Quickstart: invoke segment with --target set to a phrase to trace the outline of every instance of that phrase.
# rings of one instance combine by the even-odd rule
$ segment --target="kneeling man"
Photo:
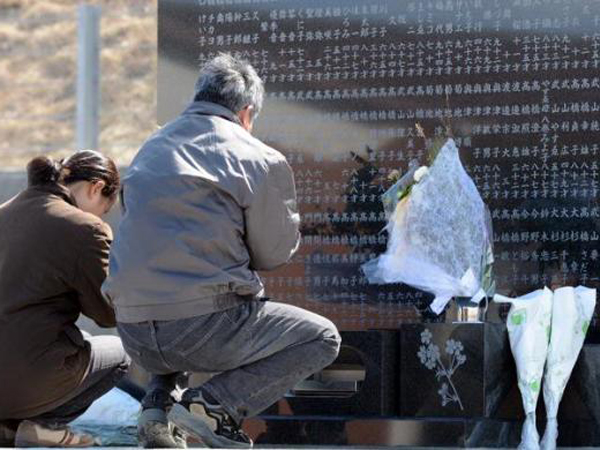
[[[153,375],[140,418],[139,437],[143,446],[176,447],[183,441],[169,432],[166,409],[170,423],[211,447],[249,447],[253,444],[240,428],[242,419],[258,414],[277,400],[296,384],[331,363],[339,353],[340,335],[328,319],[294,306],[267,301],[257,270],[271,270],[289,261],[299,245],[299,219],[292,171],[283,155],[251,136],[252,125],[261,108],[264,90],[261,80],[250,64],[223,53],[204,65],[196,84],[193,102],[181,115],[148,138],[133,161],[124,180],[122,195],[124,215],[111,251],[110,275],[102,288],[115,304],[119,332],[130,357]],[[181,372],[219,372],[207,382],[176,396],[175,380]]]

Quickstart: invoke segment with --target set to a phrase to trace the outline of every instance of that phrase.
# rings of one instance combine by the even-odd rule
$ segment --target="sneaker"
[[[163,389],[159,388],[148,392],[146,394],[142,399],[141,402],[142,407],[144,410],[149,409],[158,409],[163,411],[172,406],[174,402],[174,398],[172,397],[171,393]]]
[[[75,433],[69,428],[64,426],[52,428],[27,420],[23,420],[19,425],[15,437],[15,447],[88,447],[96,445],[98,443],[91,435],[84,433]]]
[[[144,448],[187,448],[186,441],[184,437],[173,425],[168,422],[167,416],[165,411],[161,409],[144,409],[138,420],[138,442]]]
[[[201,441],[209,447],[216,448],[251,448],[253,444],[252,440],[244,433],[222,406],[208,402],[200,391],[187,391],[182,401],[174,405],[168,415],[168,419],[184,432]]]

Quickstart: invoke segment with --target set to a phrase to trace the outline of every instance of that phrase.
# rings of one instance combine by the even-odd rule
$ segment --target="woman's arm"
[[[99,222],[95,225],[90,225],[83,238],[77,264],[76,274],[72,282],[74,287],[78,293],[78,297],[82,313],[93,320],[101,327],[114,327],[116,323],[114,311],[110,303],[101,293],[101,287],[108,273],[110,244],[112,243],[112,231],[106,223]]]

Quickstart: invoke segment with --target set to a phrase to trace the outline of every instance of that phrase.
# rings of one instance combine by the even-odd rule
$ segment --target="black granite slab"
[[[360,417],[371,416],[385,417],[398,415],[398,379],[396,375],[398,370],[398,333],[390,330],[368,330],[370,331],[342,332],[342,344],[340,355],[336,361],[327,371],[344,375],[344,373],[354,374],[364,371],[364,379],[356,383],[359,392],[354,394],[334,392],[325,393],[322,391],[291,393],[267,410],[265,414],[300,415],[348,416]],[[322,388],[327,389],[327,383]]]
[[[244,429],[255,441],[257,445],[269,444],[274,445],[327,445],[396,446],[463,446],[466,427],[466,422],[461,420],[408,420],[386,419],[359,419],[347,417],[340,417],[327,419],[310,416],[295,418],[279,418],[267,416],[244,421]]]
[[[516,380],[516,368],[510,349],[506,327],[501,323],[430,323],[403,325],[395,337],[398,366],[395,371],[387,364],[394,361],[387,351],[387,359],[376,356],[384,349],[382,336],[392,337],[379,331],[343,333],[346,346],[372,350],[365,358],[367,371],[362,389],[352,397],[343,399],[322,397],[318,398],[287,397],[248,425],[260,442],[273,444],[416,445],[422,446],[513,447],[519,443],[523,414],[521,399]],[[585,344],[563,397],[559,411],[559,446],[600,445],[599,397],[597,393],[600,380],[600,344]],[[537,417],[539,432],[543,433],[545,422],[544,404],[541,395],[538,401]],[[398,394],[397,414],[388,414],[392,405],[383,400],[395,390]],[[397,373],[398,386],[390,385],[387,375]],[[448,391],[441,390],[444,383],[448,385]],[[436,355],[434,361],[427,355]]]
[[[395,0],[256,0],[159,0],[158,5],[158,119],[163,124],[181,112],[189,102],[200,65],[220,51],[236,53],[249,60],[266,83],[265,105],[254,127],[255,136],[285,154],[295,173],[304,242],[291,264],[264,275],[269,296],[323,314],[344,330],[381,328],[396,329],[401,323],[420,322],[432,297],[401,284],[368,285],[360,270],[361,264],[383,252],[387,244],[386,220],[379,197],[391,184],[388,175],[395,170],[405,172],[411,160],[428,165],[428,146],[415,130],[418,122],[431,140],[447,136],[441,118],[450,116],[461,159],[492,215],[494,234],[495,276],[500,293],[517,296],[545,286],[575,285],[600,286],[598,164],[600,127],[598,123],[598,70],[600,66],[599,1],[530,0],[507,2],[496,0],[399,1]],[[596,317],[589,333],[600,334]]]
[[[404,417],[462,417],[519,418],[522,413],[519,394],[516,385],[516,369],[511,353],[505,326],[498,323],[449,323],[431,324],[407,325],[401,327],[401,350],[400,377],[401,383],[400,415]]]
[[[359,419],[351,417],[335,417],[329,418],[314,416],[284,417],[269,416],[262,416],[244,421],[244,429],[255,441],[256,445],[331,445],[431,447],[438,446],[476,448],[515,448],[519,445],[522,422],[490,419],[444,419],[434,418],[412,419],[389,418],[371,419]],[[559,434],[557,443],[559,447],[593,447],[600,446],[600,428],[595,421],[559,420]],[[545,425],[544,421],[538,421],[538,431],[542,437]]]

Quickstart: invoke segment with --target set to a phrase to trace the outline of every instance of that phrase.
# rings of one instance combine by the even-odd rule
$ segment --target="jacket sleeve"
[[[271,270],[288,262],[298,248],[300,240],[299,226],[300,222],[300,216],[297,210],[296,195],[292,170],[287,161],[283,160],[271,166],[266,178],[258,188],[249,207],[245,209],[246,232],[246,242],[250,255],[250,268],[254,270]]]
[[[75,290],[77,291],[82,313],[93,320],[101,327],[114,327],[116,323],[114,311],[111,305],[101,292],[101,287],[108,274],[110,244],[112,243],[112,231],[106,223],[99,223],[89,227],[83,238],[77,264],[77,273],[73,282]]]

